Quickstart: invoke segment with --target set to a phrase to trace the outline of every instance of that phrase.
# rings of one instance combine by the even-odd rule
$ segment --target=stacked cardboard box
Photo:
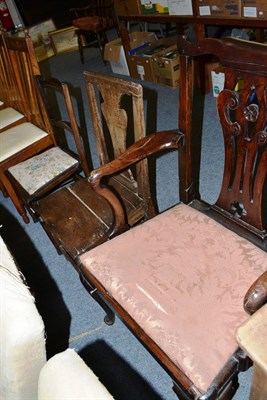
[[[156,82],[162,85],[167,86],[171,88],[177,88],[179,83],[180,75],[180,61],[177,46],[173,45],[174,46],[169,47],[165,50],[160,52],[153,57],[153,64],[155,79]]]
[[[267,1],[265,0],[242,0],[242,17],[247,18],[252,18],[267,19]]]
[[[134,54],[128,57],[128,63],[131,76],[138,79],[151,81],[156,83],[156,79],[155,75],[153,58],[160,52],[169,47],[174,45],[176,42],[176,38],[164,38],[152,43],[151,45],[143,49],[138,51]]]
[[[229,18],[236,18],[241,17],[241,0],[197,0],[198,4],[198,8],[199,16],[202,17]]]
[[[112,72],[125,75],[130,75],[127,61],[122,43],[120,38],[114,40],[110,42],[105,45],[104,54],[104,60],[109,61],[111,66]],[[157,36],[152,32],[133,32],[129,35],[130,37],[130,45],[131,49],[137,48],[145,44],[146,48],[150,44],[157,40]]]

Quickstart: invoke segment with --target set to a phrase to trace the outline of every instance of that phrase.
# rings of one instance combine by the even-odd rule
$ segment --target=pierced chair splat
[[[83,277],[113,308],[170,375],[174,383],[173,388],[180,400],[230,400],[238,389],[238,373],[251,365],[249,358],[236,344],[235,335],[236,328],[248,318],[248,311],[257,309],[267,302],[267,286],[261,282],[266,279],[267,263],[267,137],[266,126],[267,58],[266,45],[227,38],[222,40],[207,38],[193,45],[183,37],[178,40],[181,74],[179,93],[179,129],[184,135],[184,145],[179,148],[179,172],[180,198],[182,202],[85,253],[80,257],[79,268]],[[192,126],[193,113],[193,58],[211,53],[220,59],[225,73],[225,87],[218,97],[217,108],[223,132],[225,151],[224,170],[220,194],[215,204],[209,204],[201,198],[199,183],[206,181],[199,163],[202,147]],[[91,172],[90,181],[95,190],[110,202],[114,215],[114,227],[119,230],[124,223],[122,211],[102,182],[108,176],[127,168],[145,155],[156,154],[159,148],[152,143],[144,143],[140,154],[131,148],[111,162]],[[257,303],[254,281],[262,288],[261,301]],[[242,79],[243,85],[239,92],[235,91],[236,83]],[[250,310],[243,306],[244,299]]]

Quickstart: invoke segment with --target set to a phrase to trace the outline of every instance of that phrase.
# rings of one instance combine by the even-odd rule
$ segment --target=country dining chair
[[[38,63],[34,51],[32,41],[26,29],[21,36],[9,35],[4,35],[4,41],[7,54],[7,61],[1,60],[6,68],[10,71],[10,86],[7,92],[7,97],[3,100],[17,111],[16,104],[20,104],[22,108],[18,111],[26,117],[26,122],[17,123],[1,132],[0,137],[0,145],[1,149],[0,158],[0,187],[4,194],[10,197],[22,216],[25,222],[29,222],[29,217],[25,214],[25,210],[18,201],[14,189],[6,177],[5,172],[10,167],[56,144],[52,128],[43,103],[36,88],[35,76],[40,74]],[[6,108],[0,111],[6,112]]]
[[[77,122],[69,89],[67,83],[61,82],[56,78],[43,79],[39,76],[36,76],[36,81],[40,95],[45,106],[57,141],[57,145],[51,147],[23,161],[12,166],[6,171],[5,175],[14,188],[17,195],[17,202],[21,201],[22,207],[24,206],[34,215],[33,210],[31,206],[32,202],[54,190],[74,180],[78,180],[82,178],[81,172],[85,176],[89,176],[89,168],[87,163],[84,145]],[[52,99],[56,99],[62,104],[60,116],[55,116],[54,107],[51,106]],[[56,96],[61,96],[61,100]],[[67,115],[67,121],[65,115]]]
[[[2,28],[0,31],[0,98],[1,102],[0,107],[0,133],[3,131],[16,125],[27,121],[25,108],[19,93],[19,89],[16,80],[9,52],[7,48],[6,42],[6,38],[7,34]]]
[[[74,265],[81,254],[107,240],[112,236],[112,212],[108,202],[94,191],[87,179],[83,179],[67,188],[62,189],[43,198],[33,204],[36,213],[39,217],[45,230],[60,253],[64,254]],[[139,140],[148,141],[146,134],[143,104],[143,89],[140,84],[116,77],[93,72],[85,71],[84,74],[96,142],[96,146],[100,166],[104,164],[123,153],[129,144]],[[121,202],[126,219],[124,230],[155,215],[154,203],[151,198],[148,164],[145,159],[131,172],[124,170],[122,174],[110,178],[108,184]],[[169,146],[178,147],[177,142],[173,143],[172,138],[176,135],[174,131],[166,132],[162,136],[169,140]],[[64,203],[64,208],[60,206]]]
[[[98,293],[120,317],[169,374],[173,381],[173,389],[180,400],[227,400],[232,398],[238,387],[238,373],[251,365],[249,358],[238,346],[235,340],[235,332],[238,326],[248,318],[248,313],[253,312],[267,302],[267,206],[267,45],[228,38],[222,40],[207,38],[193,44],[179,36],[178,47],[180,55],[181,78],[179,92],[179,125],[180,135],[184,136],[184,146],[179,148],[180,203],[137,226],[86,252],[80,256],[76,266],[92,293]],[[221,60],[225,75],[225,88],[217,98],[217,109],[224,140],[224,169],[220,193],[216,202],[212,205],[201,199],[200,184],[206,182],[199,165],[201,146],[200,133],[191,127],[195,114],[192,109],[193,99],[193,57],[213,54]],[[105,185],[105,179],[156,152],[164,145],[164,135],[157,133],[146,140],[139,141],[114,160],[92,171],[89,181],[99,195],[103,196],[109,202],[113,212],[113,235],[121,231],[125,223],[121,205]],[[243,88],[236,92],[236,83],[243,80]],[[210,119],[208,129],[212,130],[215,122]]]
[[[104,46],[108,42],[107,33],[111,28],[117,27],[117,21],[115,13],[114,4],[114,0],[88,0],[87,5],[83,7],[79,7],[68,9],[73,19],[72,24],[77,28],[76,33],[78,40],[78,44],[81,62],[84,63],[84,54],[83,49],[86,47],[91,47],[95,46],[98,47],[103,58]]]

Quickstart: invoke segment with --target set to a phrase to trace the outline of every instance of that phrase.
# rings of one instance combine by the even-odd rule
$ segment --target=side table
[[[267,304],[262,307],[237,329],[236,335],[236,339],[239,345],[248,355],[253,362],[253,376],[250,396],[250,400],[267,400]]]

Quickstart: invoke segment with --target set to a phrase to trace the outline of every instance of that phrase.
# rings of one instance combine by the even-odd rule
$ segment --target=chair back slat
[[[49,122],[49,120],[46,114],[46,110],[36,88],[35,76],[40,75],[40,71],[37,59],[34,50],[33,43],[29,35],[27,29],[19,36],[4,34],[4,40],[8,54],[11,63],[14,76],[14,82],[17,89],[19,100],[14,106],[17,110],[25,115],[28,121],[48,132],[51,136],[53,142],[54,142],[53,131]]]

